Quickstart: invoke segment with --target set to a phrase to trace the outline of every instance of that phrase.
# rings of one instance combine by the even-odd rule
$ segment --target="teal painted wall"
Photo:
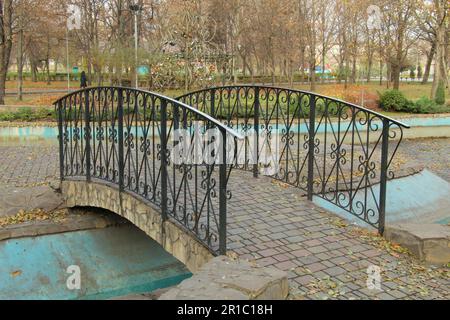
[[[450,223],[450,184],[433,173],[425,169],[423,172],[415,175],[395,180],[389,181],[387,189],[386,218],[386,223],[406,222],[447,224]],[[318,197],[314,197],[314,203],[360,226],[367,226],[363,221],[328,202]],[[376,211],[376,207],[372,193],[368,191],[368,207]],[[365,191],[360,191],[355,195],[354,204],[358,201],[364,201]],[[373,193],[378,199],[379,195],[379,185],[373,186]]]
[[[173,286],[192,275],[179,261],[163,250],[161,246],[147,236],[137,228],[128,225],[114,228],[67,233],[31,238],[16,239],[0,242],[0,299],[104,299],[136,293],[150,292],[160,288]],[[71,274],[67,273],[67,268],[72,265],[79,265],[81,272],[81,291],[72,291],[67,288],[66,281]]]

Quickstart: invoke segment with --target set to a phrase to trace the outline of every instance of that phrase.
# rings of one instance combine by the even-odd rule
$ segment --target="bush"
[[[444,82],[440,82],[437,89],[435,100],[436,104],[440,105],[444,105],[446,101],[445,96],[445,87],[443,83]]]
[[[450,108],[447,106],[438,104],[434,101],[426,97],[422,97],[412,106],[409,112],[425,114],[441,113],[448,112],[450,111]]]
[[[22,107],[24,108],[19,108],[16,114],[17,119],[23,120],[25,121],[29,121],[33,120],[34,116],[33,115],[34,113],[32,108],[30,107]]]
[[[385,111],[408,111],[409,108],[413,103],[407,99],[406,98],[403,94],[403,93],[397,90],[390,90],[380,95],[380,104],[381,108]]]

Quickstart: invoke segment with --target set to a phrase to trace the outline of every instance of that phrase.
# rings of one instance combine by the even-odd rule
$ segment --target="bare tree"
[[[445,85],[448,89],[449,85],[448,74],[447,62],[448,56],[445,54],[448,53],[448,43],[446,38],[446,34],[448,31],[449,4],[447,0],[434,0],[433,3],[434,19],[436,34],[436,53],[435,72],[431,95],[432,99],[435,99],[439,85]]]
[[[407,58],[409,50],[416,42],[418,38],[417,34],[415,32],[416,27],[415,14],[415,10],[417,6],[417,0],[403,0],[399,1],[388,1],[383,8],[387,20],[385,20],[386,28],[389,35],[389,46],[387,52],[390,56],[388,57],[391,68],[391,78],[393,81],[393,87],[395,90],[399,90],[400,84],[400,74]]]
[[[0,104],[4,104],[6,81],[7,74],[10,62],[10,59],[13,41],[13,6],[14,8],[13,0],[0,0]]]

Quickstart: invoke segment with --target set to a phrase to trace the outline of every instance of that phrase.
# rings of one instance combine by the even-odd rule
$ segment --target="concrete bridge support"
[[[93,207],[105,209],[115,213],[125,218],[143,231],[150,237],[159,243],[165,250],[171,254],[181,262],[193,273],[197,272],[202,266],[213,258],[213,254],[189,233],[179,225],[171,221],[163,221],[160,213],[156,207],[150,203],[133,195],[119,191],[118,187],[111,184],[71,180],[66,180],[61,183],[61,191],[66,204],[68,208],[79,207]]]

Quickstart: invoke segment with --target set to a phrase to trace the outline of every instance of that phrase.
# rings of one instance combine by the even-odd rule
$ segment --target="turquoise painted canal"
[[[448,225],[450,222],[450,212],[448,209],[450,206],[450,183],[442,179],[438,176],[427,169],[417,174],[394,180],[388,182],[386,212],[386,223],[391,224],[403,222],[410,222],[428,224],[435,224]],[[314,197],[315,204],[332,212],[353,223],[363,227],[367,226],[365,222],[353,215],[325,200],[319,197]],[[380,194],[379,185],[374,185],[373,189],[361,190],[352,195],[355,203],[365,203],[367,199],[367,210],[378,211],[378,206],[374,199],[374,195]],[[372,222],[376,222],[378,216],[374,216]],[[329,194],[327,198],[332,199],[333,194]],[[343,195],[349,196],[344,191]]]
[[[51,141],[56,143],[58,134],[58,127],[32,126],[25,126],[23,127],[0,127],[0,140],[6,141],[9,140],[20,140],[24,141],[29,140],[44,140]],[[450,116],[446,116],[436,117],[426,117],[408,118],[401,120],[412,127],[412,129],[405,132],[406,133],[414,132],[414,129],[423,131],[423,129],[430,131],[428,135],[425,130],[424,136],[434,135],[437,127],[441,133],[449,132],[446,130],[442,130],[442,128],[450,128]],[[290,131],[294,133],[306,133],[308,129],[305,123],[291,126]],[[272,133],[282,133],[286,130],[286,126],[281,123],[277,125],[273,124],[272,129]],[[141,128],[132,127],[131,132],[137,132],[137,136],[143,136],[143,129]],[[347,131],[349,122],[342,122],[340,127],[341,131]],[[317,133],[320,134],[325,132],[325,126],[323,125],[317,128]],[[361,130],[368,127],[356,122],[356,129]],[[374,121],[373,125],[377,124],[381,127],[381,122]],[[334,124],[336,127],[333,129],[337,130],[337,125],[338,124]]]
[[[138,229],[130,225],[104,229],[74,232],[30,238],[15,239],[0,242],[0,300],[18,299],[23,300],[36,299],[40,300],[55,299],[59,300],[78,299],[106,299],[141,293],[148,293],[158,289],[173,286],[192,275],[185,266],[165,251],[155,242]],[[66,283],[76,274],[68,272],[73,265],[80,269],[80,290],[75,289]]]

